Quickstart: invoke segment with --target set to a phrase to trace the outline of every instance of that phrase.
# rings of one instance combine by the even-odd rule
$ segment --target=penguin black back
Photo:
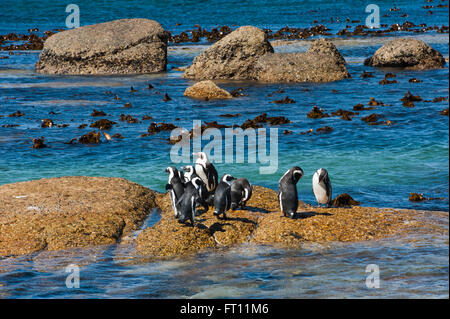
[[[234,178],[230,174],[225,174],[222,178],[220,182],[217,186],[214,195],[214,215],[217,216],[223,215],[224,220],[226,217],[226,211],[231,208],[231,183]]]
[[[199,187],[198,191],[199,195],[203,202],[202,204],[205,208],[207,212],[208,208],[208,205],[212,205],[212,197],[210,193],[207,189],[206,185],[201,178],[197,175],[193,166],[192,165],[188,165],[181,168],[186,172],[184,176],[186,181],[188,182],[194,179],[194,178],[198,178],[197,183],[200,184]]]
[[[234,210],[238,208],[239,207],[243,208],[246,204],[246,203],[250,198],[252,194],[252,187],[250,183],[247,179],[243,178],[240,178],[233,180],[231,186],[231,209]]]
[[[196,209],[196,204],[199,197],[198,193],[198,189],[200,184],[199,182],[200,178],[197,177],[190,181],[191,182],[186,183],[185,190],[183,194],[177,203],[177,206],[179,206],[179,214],[178,219],[180,223],[185,223],[190,219],[192,227],[194,225],[194,221]]]
[[[294,217],[298,207],[298,200],[297,183],[303,175],[303,171],[299,166],[294,166],[285,173],[281,178],[279,182],[278,197],[280,208],[284,216],[292,218]]]
[[[173,166],[168,166],[165,171],[170,174],[169,175],[168,179],[168,183],[166,186],[166,190],[168,190],[171,198],[172,206],[173,209],[175,214],[175,217],[178,217],[179,211],[176,204],[183,194],[185,189],[183,181],[181,180],[179,171]]]

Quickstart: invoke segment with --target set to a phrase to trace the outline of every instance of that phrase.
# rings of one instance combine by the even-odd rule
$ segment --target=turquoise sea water
[[[448,58],[449,54],[448,34],[430,33],[392,33],[379,37],[331,37],[347,61],[351,79],[326,84],[261,84],[245,82],[220,82],[220,86],[229,90],[242,87],[246,96],[225,101],[195,101],[182,96],[185,88],[195,82],[181,78],[181,72],[171,68],[188,66],[208,43],[170,45],[168,52],[168,73],[153,75],[123,76],[53,76],[36,74],[33,69],[40,52],[23,50],[0,61],[0,184],[57,176],[78,175],[123,177],[162,192],[167,180],[164,168],[170,165],[168,132],[142,138],[151,121],[134,124],[119,121],[120,114],[129,114],[139,119],[144,115],[151,115],[156,122],[165,121],[190,129],[193,120],[216,121],[223,124],[239,124],[264,112],[271,116],[287,116],[293,123],[279,126],[278,171],[271,175],[259,175],[260,164],[216,164],[219,173],[247,177],[252,183],[276,189],[279,177],[293,165],[301,166],[306,173],[298,185],[300,199],[315,205],[310,179],[317,168],[327,167],[332,181],[334,194],[348,192],[364,206],[407,208],[448,211],[449,199],[449,119],[438,112],[448,107],[448,101],[433,103],[417,102],[415,108],[404,108],[400,100],[408,90],[426,100],[448,96],[448,62],[444,69],[427,71],[382,70],[363,66],[363,60],[389,40],[402,35],[417,38],[428,43]],[[373,292],[361,287],[365,261],[375,259],[390,269],[391,285],[373,296],[420,297],[448,297],[448,242],[422,239],[422,247],[398,242],[398,246],[387,243],[343,245],[288,251],[262,247],[241,247],[222,253],[208,253],[187,261],[127,264],[122,261],[134,255],[113,246],[96,252],[99,262],[94,262],[81,251],[92,281],[88,289],[73,293],[56,284],[63,273],[57,266],[69,262],[74,253],[60,253],[0,260],[0,296],[13,297],[184,297],[188,296],[221,297],[331,297],[371,297]],[[234,28],[248,24],[275,30],[285,26],[308,27],[316,20],[328,27],[334,35],[348,23],[330,23],[330,17],[364,21],[367,14],[364,10],[369,1],[343,1],[331,3],[324,1],[259,1],[250,2],[168,1],[78,1],[83,25],[123,18],[140,17],[155,19],[174,34],[191,29],[197,24],[208,29],[224,25]],[[10,1],[0,2],[0,35],[36,27],[42,31],[64,27],[66,1]],[[432,15],[421,6],[442,3],[436,0],[430,4],[424,1],[395,1],[401,12],[388,12],[395,4],[391,1],[379,1],[382,25],[408,21],[430,25],[449,25],[448,8],[435,8]],[[89,116],[94,108],[106,112],[107,118],[118,123],[108,133],[121,133],[125,138],[94,146],[63,144],[93,129],[78,129],[79,124],[89,124],[98,119]],[[371,96],[387,104],[372,111],[363,111],[350,122],[337,118],[310,119],[305,116],[315,104],[330,113],[339,109],[351,110],[356,103],[367,104]],[[372,113],[380,114],[393,122],[392,126],[369,126],[360,119]],[[224,264],[231,267],[223,271],[231,276],[228,281],[204,276],[212,265]],[[276,52],[306,51],[309,39],[275,47]],[[408,201],[409,191],[441,199],[416,203]],[[65,128],[39,128],[42,118],[52,118],[56,124],[70,124]],[[31,149],[31,139],[44,136],[49,148],[38,150]],[[298,133],[328,125],[335,129],[330,133],[302,135]],[[395,72],[398,83],[390,85],[377,84],[387,72]],[[57,264],[54,271],[39,269],[37,260]],[[275,104],[271,102],[287,96],[295,100],[295,104]],[[306,275],[289,275],[300,263]],[[188,278],[169,289],[173,276]],[[118,273],[118,279],[105,289],[105,283],[113,274]],[[241,113],[239,118],[225,118],[218,116],[227,113]],[[20,109],[26,116],[16,118],[7,116]],[[348,275],[328,281],[333,271]],[[373,72],[374,78],[360,78],[362,71]],[[197,265],[198,272],[187,274],[190,263]],[[249,259],[241,265],[233,262],[243,255]],[[144,276],[147,281],[136,286],[134,281]],[[162,101],[165,92],[171,97],[172,101]],[[422,83],[407,82],[412,77],[420,79]],[[125,102],[131,102],[132,108],[123,109]],[[285,92],[266,96],[280,88]],[[293,131],[291,135],[281,134],[285,129]],[[399,279],[405,271],[411,278]],[[325,293],[333,287],[337,288],[329,296]],[[8,128],[1,127],[9,124],[21,125]],[[130,93],[130,85],[139,91]],[[283,264],[275,263],[283,255]],[[104,271],[105,263],[113,270]],[[412,260],[418,265],[410,269]],[[155,90],[147,89],[150,82]],[[0,51],[0,57],[9,53]]]

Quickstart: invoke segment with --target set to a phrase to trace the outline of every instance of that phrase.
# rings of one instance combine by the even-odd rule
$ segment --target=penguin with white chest
[[[328,172],[325,168],[319,168],[314,174],[312,180],[312,185],[314,194],[319,206],[322,204],[326,205],[326,207],[330,207],[332,196],[332,189],[331,182],[329,177]]]
[[[230,174],[225,174],[222,178],[219,184],[217,185],[214,196],[214,210],[213,214],[219,218],[220,218],[220,215],[223,215],[223,219],[226,219],[226,211],[231,208],[231,184],[234,179]]]
[[[218,183],[218,175],[217,171],[212,163],[208,159],[206,153],[202,152],[194,153],[192,154],[197,157],[195,163],[195,171],[197,175],[201,178],[206,185],[207,189],[210,193],[214,193]]]
[[[165,172],[169,173],[168,182],[166,186],[166,190],[168,190],[170,195],[172,206],[173,209],[175,214],[175,218],[178,218],[179,214],[179,210],[176,204],[183,194],[185,189],[184,182],[181,180],[179,171],[173,166],[170,166],[165,169]]]
[[[194,220],[196,212],[196,205],[199,199],[198,190],[199,189],[201,180],[197,176],[190,181],[191,182],[186,183],[184,192],[183,194],[176,204],[179,209],[178,221],[185,224],[189,219],[192,227],[194,225]]]
[[[185,182],[189,182],[190,181],[195,177],[200,177],[196,174],[194,166],[190,165],[189,165],[181,167],[181,168],[184,172],[184,174],[183,174]]]
[[[188,165],[181,168],[185,172],[184,176],[186,184],[187,183],[191,181],[191,180],[195,178],[199,178],[199,180],[200,186],[198,190],[200,198],[202,199],[205,204],[204,206],[207,212],[208,208],[208,205],[213,205],[212,198],[211,194],[208,191],[206,185],[196,173],[194,168],[192,165]]]
[[[295,166],[290,169],[283,175],[279,181],[278,197],[280,208],[282,212],[285,217],[294,218],[296,212],[298,207],[298,199],[297,184],[303,175],[303,171],[299,166]]]
[[[235,210],[239,207],[243,208],[246,204],[246,203],[250,198],[252,194],[252,186],[249,181],[245,178],[240,178],[233,180],[231,186],[231,210]]]

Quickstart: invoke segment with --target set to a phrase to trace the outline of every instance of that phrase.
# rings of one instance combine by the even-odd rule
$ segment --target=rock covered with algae
[[[123,238],[128,238],[127,244],[134,241],[138,254],[152,258],[168,258],[193,254],[207,250],[221,249],[244,243],[249,243],[287,247],[298,247],[307,242],[349,242],[373,240],[405,234],[412,231],[427,234],[431,232],[448,233],[448,226],[436,225],[432,223],[438,213],[409,210],[401,210],[354,206],[357,202],[346,200],[345,207],[320,208],[311,206],[299,201],[299,208],[294,219],[285,218],[280,211],[276,191],[254,185],[252,196],[244,209],[227,212],[227,219],[219,219],[213,215],[213,207],[197,216],[194,227],[181,224],[174,218],[169,195],[157,193],[138,184],[119,178],[91,177],[62,177],[10,184],[0,185],[0,256],[28,254],[45,250],[57,250],[119,243]],[[140,227],[152,208],[160,208],[162,217],[156,224],[141,231],[135,240],[130,235]],[[348,194],[342,194],[348,199]]]
[[[152,227],[147,228],[140,233],[136,241],[136,248],[140,254],[157,258],[164,258],[196,253],[201,251],[222,248],[248,242],[258,244],[278,245],[284,247],[298,247],[305,242],[351,242],[373,240],[399,235],[418,229],[430,229],[430,225],[423,221],[418,219],[416,211],[395,210],[356,206],[352,206],[356,201],[349,202],[349,207],[318,208],[299,202],[299,208],[294,220],[284,217],[280,211],[277,196],[275,191],[262,187],[254,186],[252,196],[244,210],[229,211],[225,220],[217,219],[212,213],[213,209],[197,217],[195,227],[188,226],[178,223],[173,215],[168,194],[161,196],[157,201],[159,206],[162,210],[162,219]]]
[[[43,250],[54,250],[116,243],[123,236],[137,229],[150,212],[151,208],[156,206],[155,197],[156,193],[140,185],[121,178],[91,177],[62,177],[1,185],[0,190],[0,256],[28,254]]]

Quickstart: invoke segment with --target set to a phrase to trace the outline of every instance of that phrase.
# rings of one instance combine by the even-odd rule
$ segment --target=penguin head
[[[189,165],[181,167],[182,170],[189,174],[192,174],[194,171],[194,169],[192,165]]]
[[[170,166],[165,169],[165,172],[169,173],[169,177],[168,182],[171,183],[172,178],[179,175],[178,171],[174,166]]]
[[[201,179],[202,178],[196,177],[194,177],[191,181],[191,182],[197,190],[200,188],[203,182]]]
[[[230,185],[230,184],[235,178],[229,174],[225,174],[222,178],[221,181],[225,182]]]
[[[203,164],[208,162],[208,158],[205,152],[199,152],[197,153],[193,153],[194,156],[198,156],[197,157],[196,163],[201,163]]]
[[[324,168],[320,168],[317,172],[319,176],[319,183],[323,181],[328,175],[328,173],[326,169]]]
[[[170,174],[172,172],[173,174],[176,169],[174,166],[170,166],[166,168],[165,171],[166,172]]]
[[[295,166],[290,169],[294,183],[297,183],[302,177],[304,173],[303,172],[302,168],[298,167],[299,166]]]

